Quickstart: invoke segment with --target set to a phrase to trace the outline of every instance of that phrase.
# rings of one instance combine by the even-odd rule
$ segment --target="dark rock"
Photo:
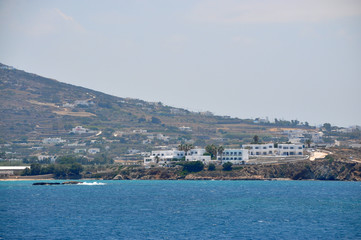
[[[73,185],[82,183],[84,182],[72,181],[68,181],[66,182],[61,183],[64,185]]]
[[[31,184],[34,185],[60,185],[60,183],[54,182],[56,183],[52,182],[38,182]]]

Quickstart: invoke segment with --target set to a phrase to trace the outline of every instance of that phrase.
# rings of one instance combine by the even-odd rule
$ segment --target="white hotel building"
[[[303,155],[303,145],[297,144],[278,144],[277,151],[278,151],[278,155],[285,156],[299,156]]]
[[[183,159],[181,158],[185,157],[185,152],[174,149],[172,150],[164,150],[152,151],[150,156],[144,158],[144,164],[145,166],[158,165],[166,165],[166,164],[174,159]]]
[[[230,162],[233,164],[244,164],[248,161],[249,157],[248,150],[246,149],[225,149],[221,155],[220,153],[217,157],[218,160],[222,162],[222,164],[226,162]]]
[[[174,160],[185,158],[185,161],[200,161],[204,163],[204,164],[208,164],[211,160],[211,156],[204,156],[203,154],[206,152],[205,149],[193,149],[187,152],[187,154],[186,155],[184,151],[180,151],[178,150],[175,149],[171,150],[164,150],[152,151],[151,155],[149,157],[145,157],[144,160],[144,164],[145,166],[158,165],[165,165]]]
[[[246,144],[242,146],[244,149],[248,149],[249,153],[249,155],[253,156],[264,155],[271,155],[275,154],[275,150],[274,145],[273,143],[270,143],[266,144]]]

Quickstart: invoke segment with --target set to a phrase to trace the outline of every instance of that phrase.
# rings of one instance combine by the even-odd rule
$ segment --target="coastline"
[[[198,172],[188,172],[179,167],[167,168],[160,168],[125,167],[115,170],[110,170],[106,172],[81,175],[77,178],[69,176],[63,179],[56,178],[54,174],[31,176],[9,176],[0,179],[0,181],[26,181],[71,180],[87,181],[106,180],[255,180],[272,181],[303,180],[318,180],[341,181],[361,181],[361,163],[325,160],[315,161],[302,161],[294,163],[267,165],[253,165],[235,166],[231,171],[225,171],[219,167],[219,168],[210,171],[206,169]]]

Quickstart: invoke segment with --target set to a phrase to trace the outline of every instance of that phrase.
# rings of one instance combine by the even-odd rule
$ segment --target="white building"
[[[147,133],[147,130],[141,129],[136,129],[131,132],[138,134]]]
[[[156,165],[165,165],[169,162],[174,160],[175,159],[183,159],[181,158],[185,157],[185,152],[174,149],[172,150],[164,150],[152,151],[151,155],[149,157],[145,157],[144,160],[144,164],[145,166]]]
[[[179,130],[184,131],[192,131],[191,127],[181,126],[183,127],[179,127]]]
[[[88,153],[93,154],[99,153],[100,151],[100,149],[98,148],[89,148],[88,151]]]
[[[162,134],[157,134],[157,137],[155,137],[159,140],[165,141],[169,141],[170,137],[168,136],[166,136]]]
[[[129,149],[128,152],[128,154],[135,154],[140,153],[140,150],[136,149]]]
[[[212,162],[211,157],[210,155],[190,155],[186,156],[185,160],[188,161],[200,161],[204,164],[206,165]]]
[[[192,149],[187,152],[187,155],[195,155],[202,156],[205,152],[206,154],[206,150],[202,148],[194,148],[196,149]]]
[[[164,150],[152,151],[152,152],[151,156],[155,156],[154,157],[158,156],[159,158],[174,159],[180,159],[186,156],[184,151],[180,151],[175,149],[172,150]]]
[[[266,144],[246,144],[242,146],[243,148],[248,150],[250,156],[267,155],[273,155],[275,154],[275,150],[274,145],[273,143],[270,143]]]
[[[192,149],[187,152],[187,156],[185,158],[186,161],[200,161],[205,164],[210,164],[208,163],[212,162],[211,157],[210,155],[203,156],[206,151],[205,149],[199,148],[195,148],[197,149]]]
[[[278,144],[277,150],[278,154],[278,155],[285,156],[302,156],[303,154],[303,145],[295,144]]]
[[[42,140],[43,144],[57,144],[66,142],[67,141],[60,138],[46,138]]]
[[[323,134],[324,136],[323,132],[311,132],[311,137],[312,135],[311,139],[312,137],[312,142],[317,143],[322,143],[323,141]]]
[[[57,156],[53,155],[38,155],[37,157],[39,161],[43,161],[47,159],[49,159],[51,163],[55,163]]]
[[[142,144],[151,144],[152,142],[152,140],[150,139],[145,139],[147,140],[142,140]]]
[[[88,151],[84,148],[80,148],[82,149],[74,149],[74,153],[85,153]]]
[[[73,128],[71,132],[77,134],[83,134],[88,132],[88,129],[84,128],[81,126],[75,126],[77,127]]]
[[[234,164],[244,164],[248,161],[249,157],[248,150],[246,149],[225,149],[221,155],[217,156],[217,159],[221,161],[222,163],[222,164],[226,162],[230,162]]]

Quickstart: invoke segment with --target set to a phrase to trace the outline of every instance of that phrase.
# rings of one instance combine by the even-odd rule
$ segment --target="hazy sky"
[[[160,101],[167,105],[198,111],[210,111],[216,114],[244,118],[267,117],[272,118],[295,119],[316,124],[327,122],[341,126],[361,124],[361,0],[262,0],[256,1],[210,0],[116,1],[8,1],[0,0],[0,62],[29,72],[122,97],[137,98],[149,101]]]

